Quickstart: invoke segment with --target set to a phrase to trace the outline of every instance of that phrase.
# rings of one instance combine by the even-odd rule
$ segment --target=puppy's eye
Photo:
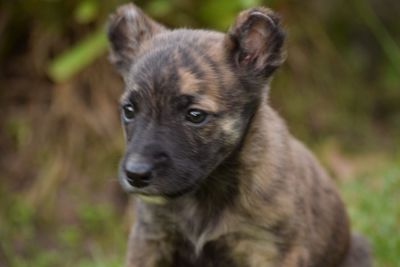
[[[205,121],[208,115],[206,112],[198,109],[189,109],[186,114],[185,119],[190,122],[195,124],[199,124]]]
[[[123,113],[123,117],[124,121],[128,122],[134,119],[135,115],[135,109],[133,105],[131,104],[125,104],[122,108]]]

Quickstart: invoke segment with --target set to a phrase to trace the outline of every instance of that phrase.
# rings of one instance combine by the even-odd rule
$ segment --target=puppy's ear
[[[116,67],[119,72],[123,75],[127,72],[138,53],[142,44],[158,33],[165,30],[164,26],[159,24],[144,14],[142,10],[132,4],[126,4],[118,8],[115,13],[110,16],[108,23],[108,39],[111,45],[110,54],[110,60]]]
[[[243,10],[237,17],[234,23],[230,28],[226,37],[225,42],[228,49],[229,56],[237,67],[247,73],[254,75],[268,77],[279,66],[284,62],[284,56],[282,51],[285,35],[280,24],[280,19],[278,15],[271,10],[262,7]]]

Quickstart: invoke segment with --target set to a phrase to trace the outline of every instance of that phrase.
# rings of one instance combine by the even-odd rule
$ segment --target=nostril
[[[151,164],[143,163],[139,163],[127,162],[125,166],[125,173],[129,184],[135,187],[144,187],[148,185],[151,178],[152,165]]]

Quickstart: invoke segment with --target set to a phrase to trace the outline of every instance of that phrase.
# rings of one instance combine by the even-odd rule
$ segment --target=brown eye
[[[126,104],[122,107],[123,113],[123,118],[125,122],[128,122],[134,119],[135,115],[135,110],[133,105],[131,104]]]
[[[196,109],[189,109],[187,113],[185,119],[186,117],[186,120],[194,124],[199,124],[205,121],[207,117],[208,114],[204,111]]]

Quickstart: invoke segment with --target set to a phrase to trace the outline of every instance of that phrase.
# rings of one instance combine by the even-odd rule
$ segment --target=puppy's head
[[[210,31],[181,29],[172,31],[152,20],[131,3],[120,8],[110,18],[108,34],[111,45],[111,60],[125,80],[125,90],[121,98],[121,115],[126,137],[126,153],[121,161],[119,175],[121,184],[127,191],[137,193],[143,196],[161,196],[165,198],[173,198],[194,191],[207,181],[207,177],[230,155],[239,148],[247,127],[266,90],[266,83],[272,73],[282,62],[282,47],[284,36],[279,24],[279,19],[270,9],[256,8],[243,11],[226,34]]]

